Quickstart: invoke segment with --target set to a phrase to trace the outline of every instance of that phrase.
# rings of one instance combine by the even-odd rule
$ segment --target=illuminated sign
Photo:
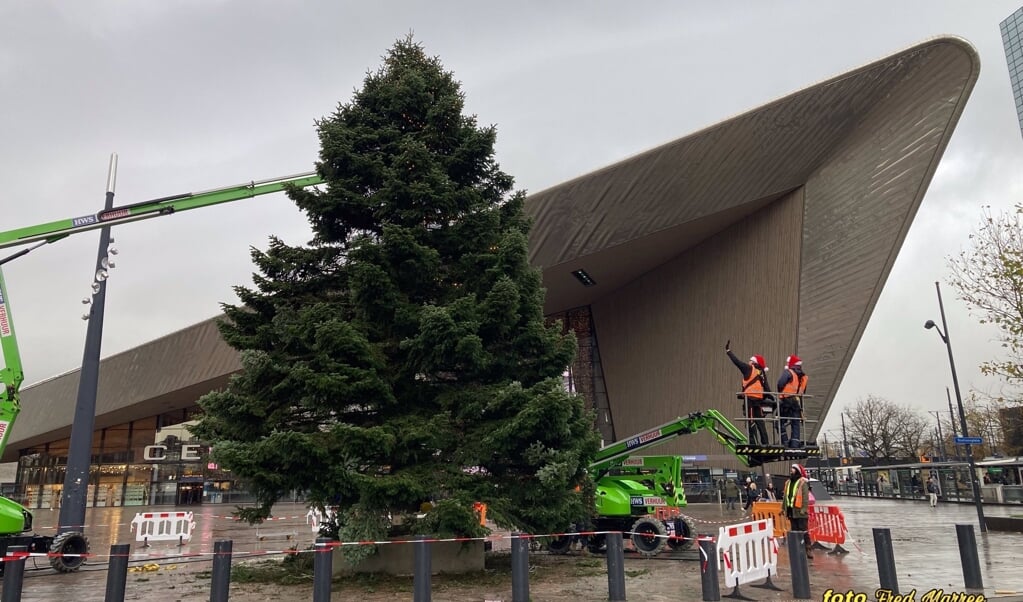
[[[143,451],[143,460],[149,462],[162,462],[168,460],[167,455],[168,447],[164,445],[151,445],[145,447]],[[201,445],[196,444],[185,444],[181,446],[180,461],[187,462],[196,462],[201,461],[200,452]]]

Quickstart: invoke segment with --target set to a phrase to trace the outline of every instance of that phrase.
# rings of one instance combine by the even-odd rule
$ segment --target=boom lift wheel
[[[666,544],[674,551],[681,551],[689,549],[694,545],[696,533],[695,526],[691,519],[679,516],[670,519],[675,525],[674,536],[683,538],[685,539],[669,539]]]
[[[552,537],[547,543],[548,553],[556,555],[563,555],[568,553],[573,543],[573,536],[562,535],[560,536]]]
[[[639,553],[646,557],[652,557],[657,555],[664,546],[666,538],[667,531],[663,522],[653,517],[642,517],[635,522],[631,528],[632,534],[631,538],[634,546]]]
[[[590,553],[597,554],[606,552],[606,535],[602,534],[597,534],[595,535],[590,535],[587,539],[587,549]]]
[[[50,566],[59,572],[68,573],[77,571],[85,562],[85,556],[62,556],[66,554],[87,554],[89,550],[89,541],[81,532],[68,531],[55,537],[50,547],[49,552],[56,555],[50,557]]]

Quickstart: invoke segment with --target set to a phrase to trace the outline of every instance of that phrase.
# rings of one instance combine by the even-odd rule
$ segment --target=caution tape
[[[23,560],[29,558],[56,558],[63,557],[93,559],[127,558],[137,560],[152,557],[171,559],[181,559],[211,557],[219,554],[235,557],[245,557],[279,555],[293,555],[318,551],[329,548],[338,548],[373,545],[389,545],[400,544],[490,541],[521,539],[527,540],[538,539],[621,534],[625,536],[638,536],[679,541],[689,540],[696,542],[701,540],[716,541],[716,537],[701,535],[691,537],[653,533],[626,531],[575,531],[569,532],[542,534],[507,534],[476,537],[425,538],[385,540],[371,540],[315,542],[312,549],[251,550],[245,551],[219,552],[201,549],[197,551],[170,554],[154,552],[146,553],[112,554],[37,552],[17,551],[0,556],[0,562],[7,562]]]
[[[709,520],[687,515],[681,512],[677,515],[695,522],[704,524],[721,525],[725,525],[734,524],[736,520],[746,517],[749,513],[747,510],[743,514],[726,520]]]

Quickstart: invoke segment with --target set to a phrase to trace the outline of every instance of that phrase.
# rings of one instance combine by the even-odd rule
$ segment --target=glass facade
[[[1022,134],[1023,132],[1023,6],[999,24],[1006,56],[1016,111]]]
[[[209,459],[210,447],[194,437],[187,428],[196,422],[198,407],[137,420],[94,431],[89,489],[86,502],[88,507],[158,505],[189,505],[207,503],[238,503],[252,500],[229,471],[221,469]],[[65,438],[32,448],[21,450],[15,487],[4,494],[32,509],[58,507],[66,470],[69,439]]]

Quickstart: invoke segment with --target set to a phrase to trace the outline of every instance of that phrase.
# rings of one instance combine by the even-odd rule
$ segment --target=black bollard
[[[702,598],[704,602],[717,602],[721,600],[719,581],[718,566],[719,561],[716,542],[711,538],[699,538],[699,543],[701,554],[701,574]]]
[[[330,538],[322,537],[317,537],[314,549],[314,575],[313,602],[329,602],[331,598],[332,567],[332,556],[333,548]]]
[[[22,594],[25,558],[27,557],[27,546],[21,545],[15,546],[8,546],[4,561],[4,570],[2,596],[2,602],[20,602]]]
[[[420,535],[417,542],[413,544],[415,546],[414,561],[414,602],[430,602],[431,598],[431,580],[432,576],[431,553],[431,548],[426,536]]]
[[[809,574],[805,543],[806,532],[798,531],[788,531],[785,536],[789,558],[794,599],[810,599],[810,593]]]
[[[214,545],[214,549],[211,584],[210,602],[228,602],[229,596],[233,540],[217,540]]]
[[[609,602],[622,602],[626,600],[626,594],[624,568],[624,546],[622,532],[610,533],[606,536],[607,547],[606,558],[608,577]]]
[[[130,545],[128,544],[113,544],[110,548],[110,558],[108,568],[108,572],[104,602],[123,602],[125,597],[126,583]]]
[[[888,528],[873,528],[873,536],[878,567],[880,588],[889,591],[894,594],[899,594],[898,582],[894,556],[890,531]]]
[[[974,529],[972,524],[956,524],[956,530],[966,589],[974,589],[979,590],[983,589],[983,582],[978,555]]]
[[[529,602],[530,598],[529,591],[529,559],[528,540],[519,533],[512,533],[511,551],[512,557],[512,602]]]

